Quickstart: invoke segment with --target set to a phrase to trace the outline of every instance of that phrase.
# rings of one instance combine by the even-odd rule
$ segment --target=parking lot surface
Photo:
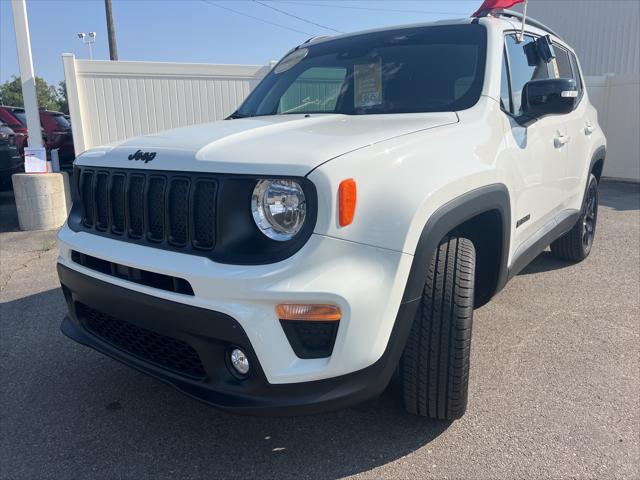
[[[58,329],[66,308],[55,275],[55,232],[19,232],[10,194],[0,193],[0,478],[5,479],[90,478],[102,479],[181,478],[395,478],[640,478],[640,185],[607,182],[602,185],[597,237],[591,257],[575,266],[542,254],[491,302],[475,312],[469,409],[464,419],[448,424],[405,415],[394,385],[380,398],[355,408],[322,415],[291,418],[242,417],[219,412],[181,394],[159,382],[65,338]]]

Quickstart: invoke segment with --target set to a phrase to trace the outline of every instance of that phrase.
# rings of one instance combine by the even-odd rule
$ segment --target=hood
[[[243,174],[304,176],[319,165],[346,153],[402,135],[458,122],[458,116],[453,112],[432,113],[350,116],[341,114],[285,115],[237,119],[197,125],[130,139],[115,146],[92,149],[82,154],[78,159],[78,164],[124,168],[142,168],[156,170],[168,170]],[[139,150],[143,152],[155,152],[155,156],[148,155],[137,161],[127,159]]]

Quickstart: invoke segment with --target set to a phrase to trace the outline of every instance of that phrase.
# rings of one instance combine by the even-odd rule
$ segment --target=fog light
[[[248,358],[242,350],[236,348],[231,351],[230,356],[230,361],[232,366],[238,373],[242,375],[246,375],[249,371],[250,366]]]

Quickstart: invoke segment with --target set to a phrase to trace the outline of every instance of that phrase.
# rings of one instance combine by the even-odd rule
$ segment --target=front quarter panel
[[[487,97],[483,97],[475,107],[460,113],[461,122],[455,124],[438,127],[377,144],[343,156],[316,169],[309,176],[318,189],[319,209],[316,233],[407,253],[414,254],[422,231],[428,219],[439,207],[471,190],[487,185],[505,182],[498,164],[509,160],[504,157],[504,133],[498,103]],[[357,182],[357,205],[353,223],[345,227],[340,226],[337,219],[338,187],[341,181],[352,177]]]

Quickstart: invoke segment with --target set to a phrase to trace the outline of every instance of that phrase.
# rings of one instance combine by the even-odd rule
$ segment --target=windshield
[[[22,110],[12,110],[11,112],[13,116],[17,118],[22,125],[25,126],[27,125],[26,113]]]
[[[55,114],[51,115],[51,117],[55,122],[57,126],[58,127],[64,130],[67,130],[71,128],[71,126],[70,122],[66,119],[64,115],[60,114]]]
[[[407,28],[371,33],[329,41],[296,49],[283,58],[249,96],[232,117],[236,118],[250,116],[310,113],[377,114],[454,111],[469,108],[476,103],[482,90],[486,52],[486,30],[481,24],[457,25]]]

